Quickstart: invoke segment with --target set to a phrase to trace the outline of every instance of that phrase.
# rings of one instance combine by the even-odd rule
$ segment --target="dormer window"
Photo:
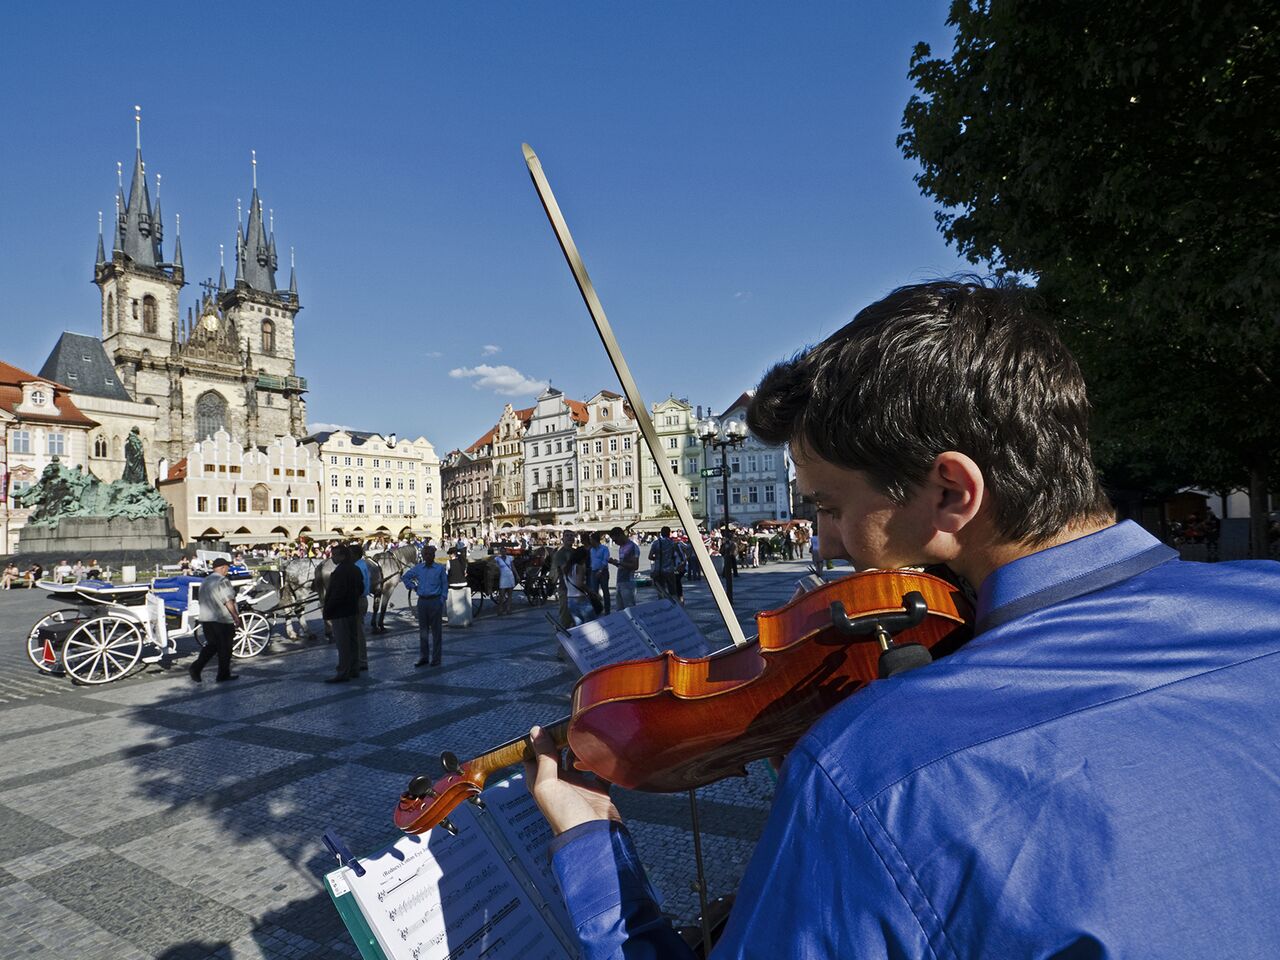
[[[29,395],[30,401],[33,406],[42,407],[48,403],[49,397],[46,391],[40,388],[32,389]]]

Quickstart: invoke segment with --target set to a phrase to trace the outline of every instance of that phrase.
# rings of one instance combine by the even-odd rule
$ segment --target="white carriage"
[[[203,577],[182,575],[155,579],[147,583],[118,585],[92,579],[66,585],[42,581],[37,585],[66,605],[41,618],[32,628],[27,639],[27,656],[41,672],[68,676],[74,683],[101,684],[123,678],[146,664],[164,661],[176,652],[178,639],[195,636],[200,640],[198,593]],[[268,646],[272,630],[272,616],[279,602],[279,592],[268,582],[246,572],[231,575],[242,622],[233,639],[233,656],[241,659],[256,656]]]

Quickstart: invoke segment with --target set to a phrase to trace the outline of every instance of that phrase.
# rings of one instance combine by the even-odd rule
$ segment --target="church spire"
[[[289,290],[291,299],[295,305],[297,304],[298,294],[294,248],[290,246],[290,286]]]
[[[220,274],[218,284],[218,291],[221,293],[227,289],[225,270],[224,253],[224,245],[219,243]]]
[[[102,211],[98,211],[98,235],[95,268],[100,268],[104,266],[106,261],[104,248],[103,231],[103,216]]]
[[[184,268],[181,244],[181,214],[175,214],[175,239],[174,256],[172,265],[178,270],[182,270]]]
[[[135,105],[136,144],[135,161],[130,191],[125,208],[122,244],[124,254],[138,265],[154,268],[158,267],[158,239],[153,236],[152,212],[142,155],[140,131],[141,123],[140,115],[141,107]]]
[[[262,202],[258,191],[256,151],[251,151],[252,175],[252,194],[250,202],[247,227],[244,234],[242,277],[250,288],[260,292],[275,293],[275,267],[267,234]]]

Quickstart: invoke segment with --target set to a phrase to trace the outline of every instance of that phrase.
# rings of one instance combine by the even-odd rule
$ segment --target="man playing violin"
[[[899,288],[822,343],[767,372],[748,411],[751,430],[766,443],[789,443],[799,485],[822,513],[822,555],[863,569],[943,564],[977,590],[975,637],[959,651],[928,666],[870,685],[831,710],[796,744],[784,763],[773,806],[715,957],[1280,957],[1280,832],[1258,823],[1279,806],[1280,565],[1269,562],[1190,564],[1130,521],[1117,523],[1091,459],[1085,386],[1075,361],[1025,291],[952,281]],[[527,779],[556,836],[552,859],[587,958],[688,956],[661,913],[622,822],[601,784],[565,768],[546,734],[537,735]]]

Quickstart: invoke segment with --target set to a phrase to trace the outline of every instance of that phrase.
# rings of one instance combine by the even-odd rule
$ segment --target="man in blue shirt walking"
[[[448,579],[445,567],[435,563],[435,547],[427,546],[422,549],[422,562],[412,567],[401,576],[404,585],[418,594],[418,614],[420,637],[420,657],[414,666],[439,666],[441,662],[442,632],[442,619],[448,591]]]
[[[787,755],[770,815],[714,957],[1073,958],[1280,957],[1280,835],[1267,816],[1279,808],[1280,564],[1189,564],[1132,522],[1116,523],[1092,462],[1084,382],[1074,360],[1026,292],[941,281],[897,290],[818,346],[767,373],[748,411],[752,432],[768,444],[790,443],[798,489],[816,503],[822,520],[822,558],[848,560],[858,569],[943,564],[977,589],[975,636],[965,647],[936,663],[866,687],[827,713]],[[554,831],[553,864],[587,959],[689,956],[665,920],[609,796],[561,762],[548,737],[538,732],[528,782]]]

